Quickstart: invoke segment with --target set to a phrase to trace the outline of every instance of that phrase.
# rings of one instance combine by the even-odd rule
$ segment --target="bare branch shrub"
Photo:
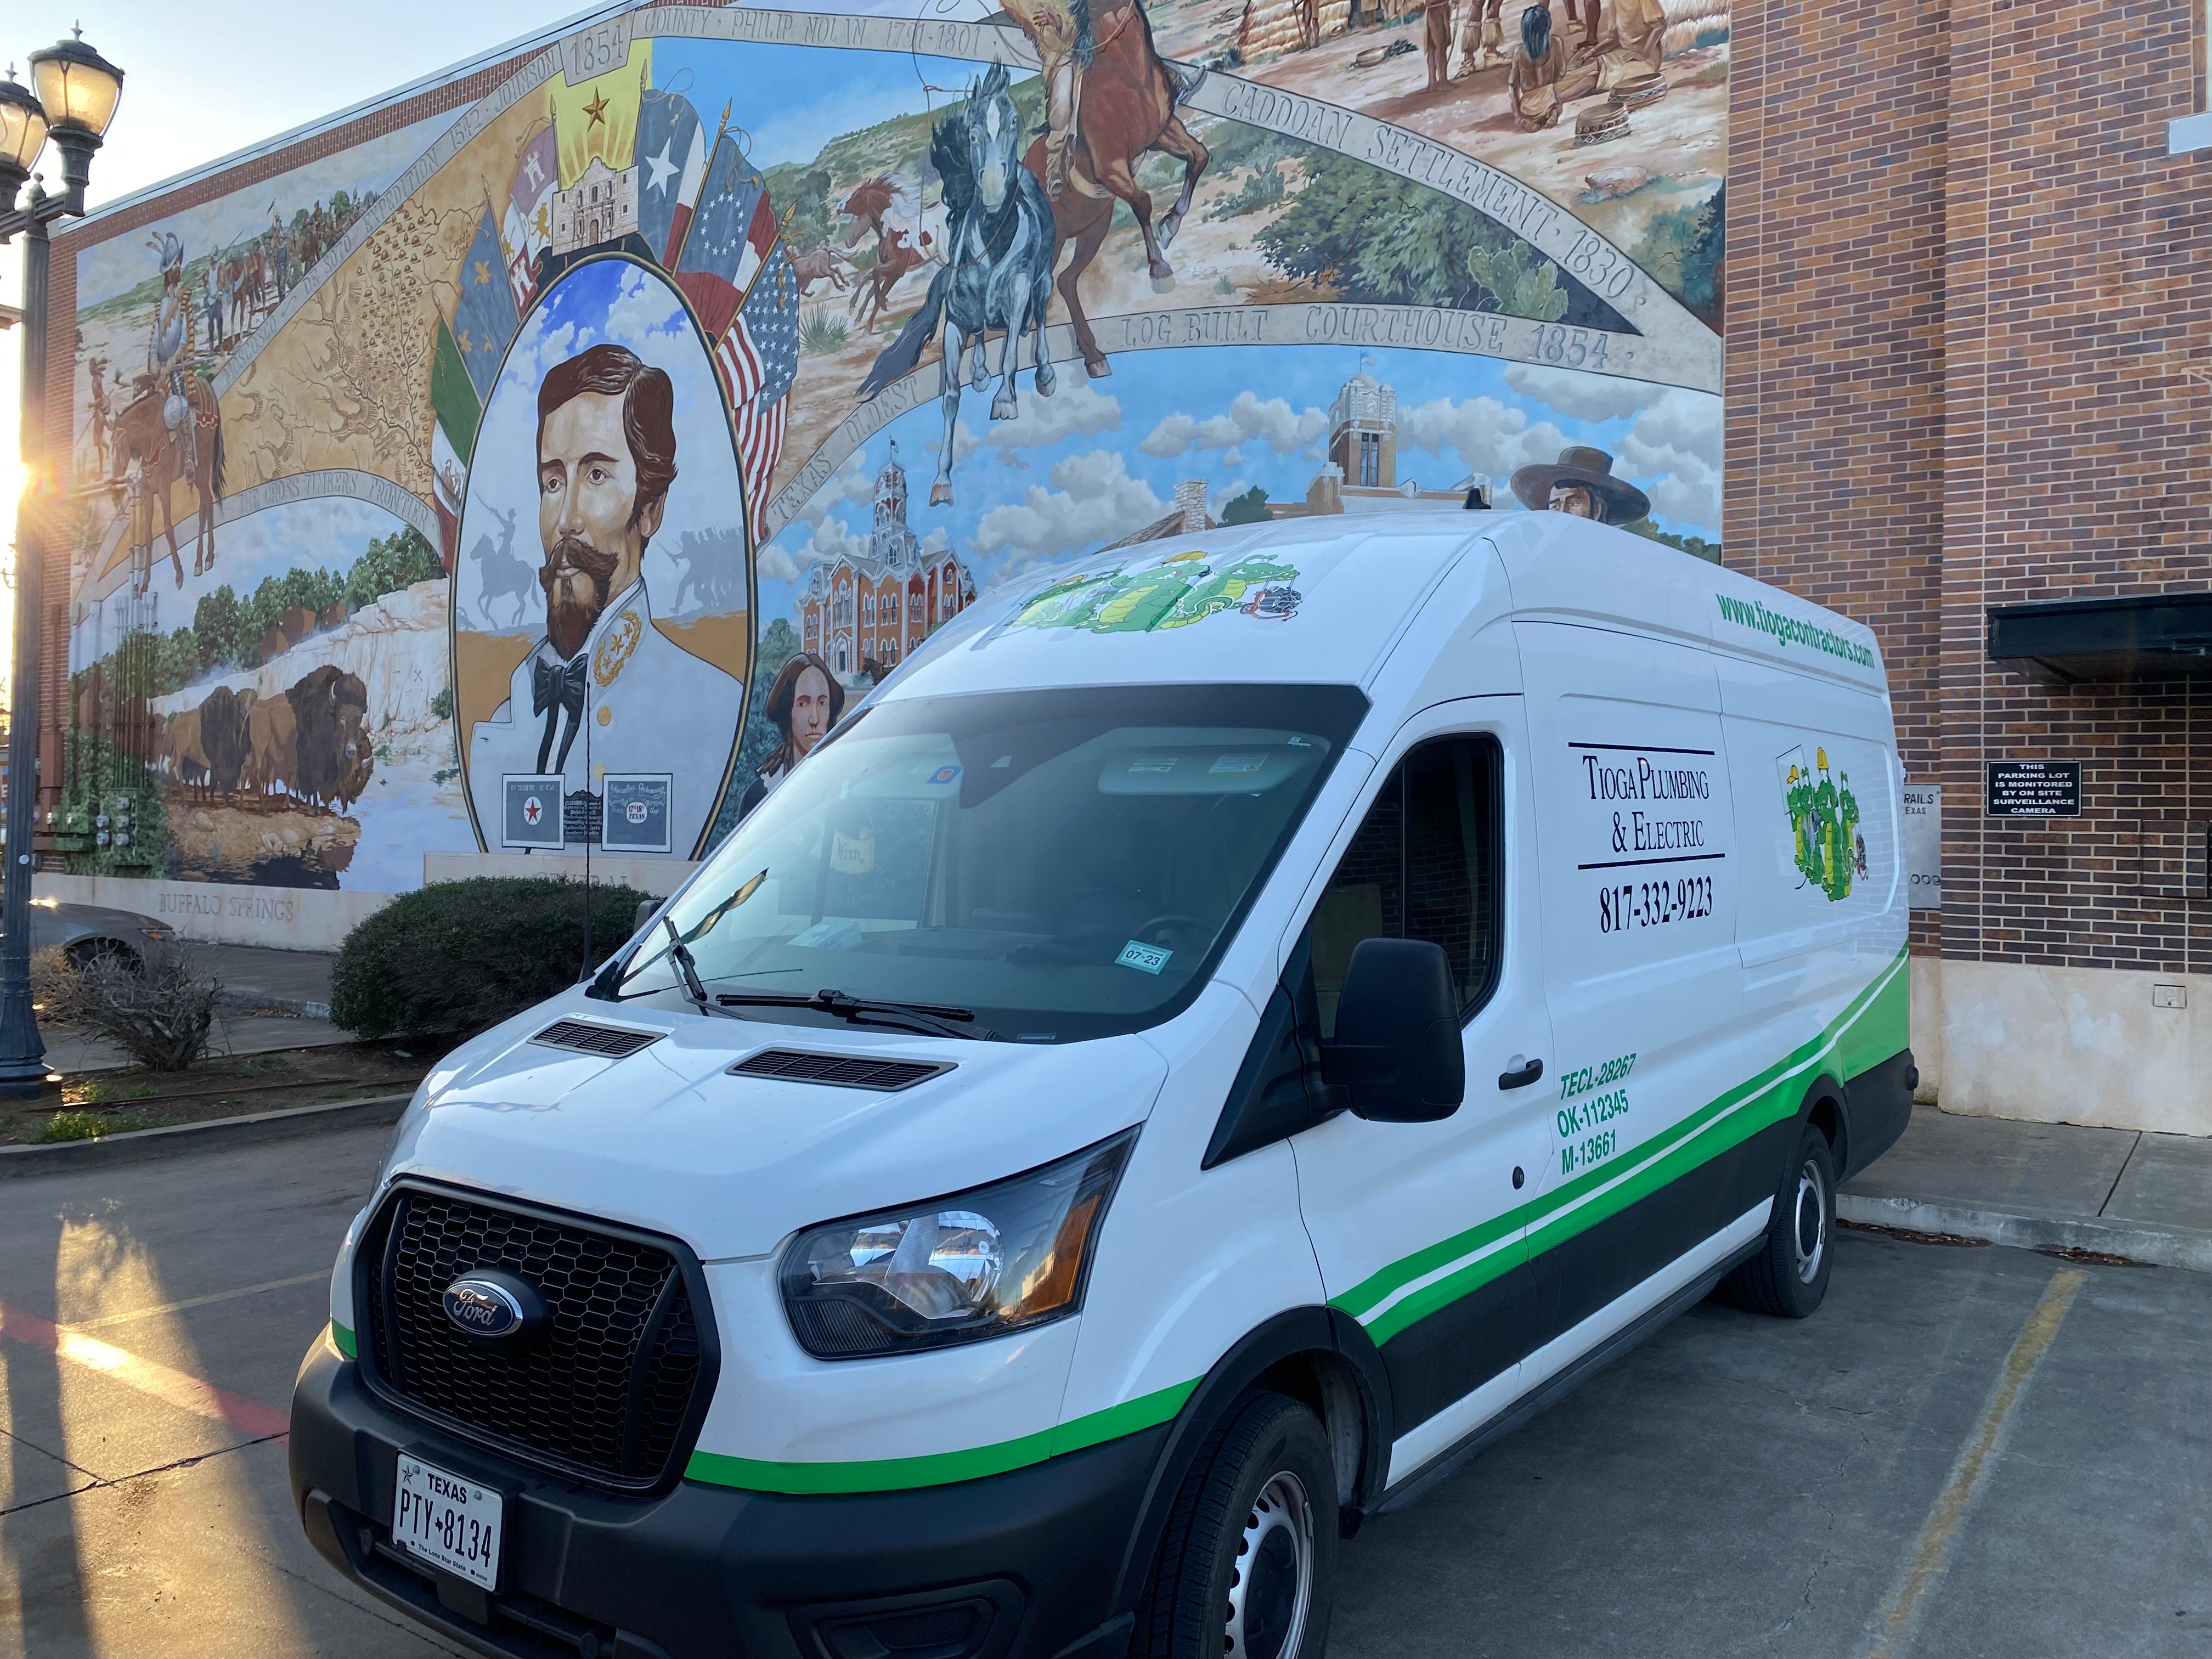
[[[45,969],[51,988],[43,999],[49,1017],[113,1042],[138,1063],[156,1073],[186,1070],[208,1052],[223,987],[213,975],[200,971],[197,954],[178,945],[151,945],[138,966],[115,957],[98,957],[80,968],[55,954]]]

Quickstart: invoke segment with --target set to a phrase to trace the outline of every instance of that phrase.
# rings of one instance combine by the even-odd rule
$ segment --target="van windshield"
[[[1194,997],[1368,706],[1350,686],[1176,686],[982,694],[891,702],[862,711],[753,811],[667,915],[687,950],[678,953],[665,925],[641,939],[628,963],[600,982],[599,994],[627,997],[673,988],[744,1017],[832,1025],[853,1015],[847,999],[938,1012],[906,1027],[1042,1043],[1074,1041],[1137,1030],[1171,1016]],[[878,1008],[866,1024],[899,1024],[898,1010]],[[827,992],[820,1009],[780,1005]]]

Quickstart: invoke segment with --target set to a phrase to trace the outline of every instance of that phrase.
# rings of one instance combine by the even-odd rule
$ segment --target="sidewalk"
[[[1838,1191],[1839,1219],[1927,1233],[1945,1233],[2024,1248],[2081,1249],[2159,1265],[2212,1272],[2212,1139],[1950,1115],[1919,1105],[1899,1144]]]

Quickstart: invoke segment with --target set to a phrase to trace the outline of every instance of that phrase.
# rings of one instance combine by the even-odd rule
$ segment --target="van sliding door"
[[[1545,962],[1558,1064],[1546,1075],[1553,1107],[1540,1205],[1528,1226],[1543,1346],[1524,1369],[1529,1388],[1697,1275],[1713,1235],[1731,1221],[1736,1140],[1727,1093],[1740,1079],[1741,1000],[1735,933],[1740,885],[1736,830],[1717,678],[1709,653],[1656,639],[1574,624],[1516,623],[1534,746]]]

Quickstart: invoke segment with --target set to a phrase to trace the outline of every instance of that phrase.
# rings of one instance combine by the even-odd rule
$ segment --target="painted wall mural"
[[[247,185],[195,180],[173,212],[90,221],[57,249],[76,259],[76,483],[64,846],[84,872],[376,893],[412,888],[438,856],[525,850],[695,858],[775,782],[842,707],[994,584],[1104,546],[1129,546],[1131,593],[1061,595],[1051,626],[1108,627],[1183,536],[1216,525],[1385,510],[1586,510],[1706,556],[1717,555],[1728,13],[1724,0],[1249,0],[883,1],[864,16],[757,7],[644,7],[532,49],[489,95]],[[1205,606],[1265,617],[1299,605],[1294,577],[1224,570]]]

